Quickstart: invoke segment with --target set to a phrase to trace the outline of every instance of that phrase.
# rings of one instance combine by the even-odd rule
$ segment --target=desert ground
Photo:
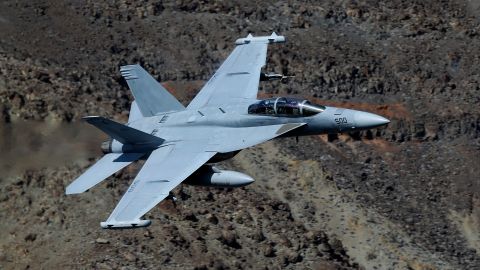
[[[416,269],[480,269],[480,0],[430,1],[396,0],[386,1],[354,0],[336,1],[154,1],[49,1],[5,0],[0,5],[0,269]],[[108,137],[80,120],[85,115],[100,115],[125,123],[133,97],[119,71],[121,65],[140,63],[185,105],[190,101],[233,49],[235,40],[248,34],[267,35],[274,31],[287,37],[287,43],[269,46],[266,71],[296,76],[285,82],[262,82],[259,97],[283,96],[302,97],[320,104],[347,107],[380,114],[392,120],[387,127],[346,134],[277,139],[242,151],[232,159],[218,164],[220,168],[244,172],[256,179],[255,183],[239,189],[219,189],[181,185],[174,190],[178,202],[164,201],[146,215],[152,222],[151,227],[132,230],[102,230],[98,224],[106,219],[142,165],[135,164],[114,175],[84,194],[65,196],[65,187],[101,156],[100,143]]]

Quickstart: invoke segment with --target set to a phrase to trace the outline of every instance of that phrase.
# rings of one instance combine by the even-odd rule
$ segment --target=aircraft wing
[[[265,65],[266,59],[267,47],[269,43],[285,42],[285,38],[272,33],[272,36],[254,37],[250,34],[245,38],[238,39],[236,42],[237,46],[213,76],[200,91],[187,107],[189,109],[198,109],[204,106],[222,104],[236,100],[243,99],[256,99],[258,90],[261,68]]]
[[[216,152],[207,152],[199,150],[193,144],[189,145],[185,144],[183,145],[179,144],[162,147],[153,151],[136,177],[106,222],[101,223],[102,228],[124,228],[148,226],[151,222],[148,220],[140,220],[141,217],[157,204],[167,197],[172,189],[173,189],[216,154]]]

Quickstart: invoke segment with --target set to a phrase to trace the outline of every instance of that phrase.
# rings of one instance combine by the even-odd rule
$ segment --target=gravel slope
[[[0,148],[0,269],[72,268],[259,269],[359,269],[480,269],[480,181],[480,106],[480,5],[475,1],[321,1],[261,2],[249,1],[105,1],[20,1],[0,2]],[[296,75],[287,83],[262,83],[260,96],[285,95],[304,97],[320,103],[370,111],[384,115],[393,120],[388,127],[359,133],[301,138],[297,144],[294,139],[281,139],[246,150],[218,166],[248,173],[258,181],[241,189],[213,189],[183,186],[174,190],[180,199],[176,205],[165,201],[147,215],[154,221],[150,228],[131,231],[104,231],[98,226],[108,215],[138,170],[137,165],[120,172],[89,192],[78,196],[64,196],[64,187],[99,157],[99,144],[106,137],[78,120],[84,115],[100,115],[123,121],[127,119],[131,95],[119,72],[119,65],[141,63],[183,102],[187,104],[233,48],[235,39],[248,33],[269,34],[272,30],[285,35],[289,43],[270,47],[266,70]]]

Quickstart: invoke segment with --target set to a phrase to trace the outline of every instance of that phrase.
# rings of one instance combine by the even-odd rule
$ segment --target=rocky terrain
[[[7,0],[0,4],[0,269],[55,269],[62,268],[135,269],[139,268],[194,269],[480,269],[480,2],[475,0],[429,1],[394,0],[388,1],[211,1],[14,1]],[[86,115],[100,115],[126,122],[132,97],[119,72],[121,64],[140,63],[186,105],[234,47],[234,40],[249,33],[268,34],[273,31],[286,36],[287,44],[270,46],[266,70],[296,75],[288,83],[270,82],[261,84],[260,96],[284,95],[308,98],[318,103],[360,109],[384,115],[392,121],[389,127],[357,133],[311,137],[278,139],[246,150],[218,167],[246,172],[257,180],[254,184],[241,189],[218,189],[181,186],[173,191],[179,199],[176,204],[166,200],[146,216],[154,222],[148,229],[103,231],[98,224],[106,219],[140,167],[139,163],[121,171],[87,193],[68,197],[64,195],[65,187],[101,155],[99,146],[106,136],[79,120]]]

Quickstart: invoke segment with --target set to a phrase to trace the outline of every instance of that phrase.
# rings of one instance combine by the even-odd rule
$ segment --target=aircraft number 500
[[[338,125],[343,124],[347,124],[348,122],[346,117],[343,117],[339,118],[335,118],[335,121]]]

